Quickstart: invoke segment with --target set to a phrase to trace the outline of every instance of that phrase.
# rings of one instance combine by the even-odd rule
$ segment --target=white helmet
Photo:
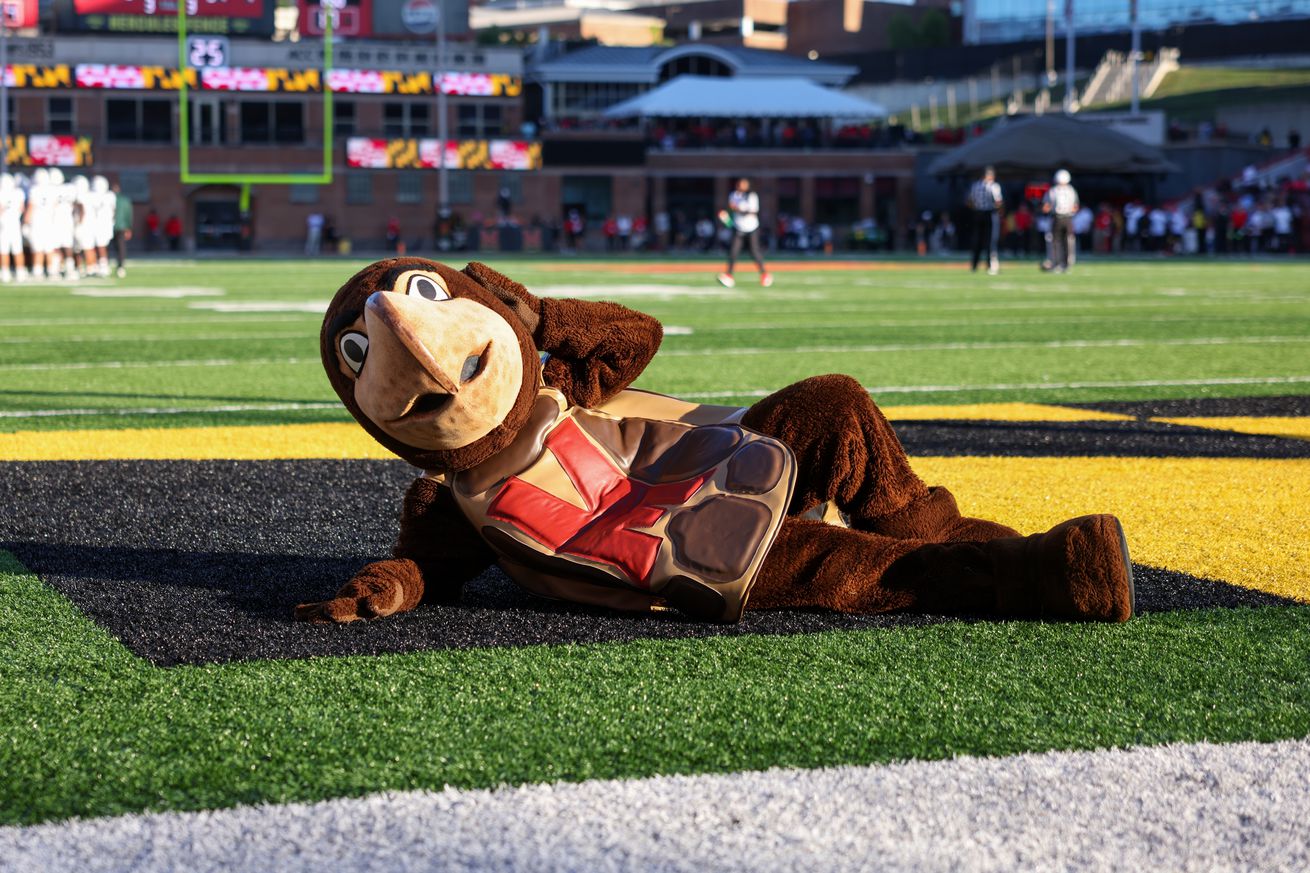
[[[0,191],[6,192],[12,191],[16,186],[14,178],[10,173],[6,172],[4,173],[0,173]]]
[[[1066,169],[1059,169],[1054,176],[1054,183],[1061,185],[1066,185],[1071,183],[1071,175]]]
[[[102,175],[95,175],[92,180],[92,190],[97,193],[103,194],[109,191],[110,187],[108,179]]]
[[[32,182],[34,186],[40,187],[49,184],[50,180],[50,172],[47,168],[39,167],[33,172]]]
[[[64,184],[65,179],[61,170],[57,167],[52,167],[48,169],[48,179],[49,183],[56,186]]]
[[[77,194],[82,195],[90,192],[91,188],[90,180],[81,174],[73,178],[72,183]]]

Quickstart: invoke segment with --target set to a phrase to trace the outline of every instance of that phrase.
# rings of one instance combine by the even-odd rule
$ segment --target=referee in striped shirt
[[[1073,217],[1078,213],[1080,206],[1078,194],[1071,184],[1071,176],[1067,170],[1061,169],[1054,174],[1054,183],[1045,196],[1042,211],[1051,215],[1051,224],[1048,259],[1044,267],[1055,272],[1064,272],[1069,269],[1074,241],[1072,226]]]

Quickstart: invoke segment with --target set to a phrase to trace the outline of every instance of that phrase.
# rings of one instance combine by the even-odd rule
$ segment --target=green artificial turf
[[[1193,741],[1273,740],[1310,734],[1310,608],[1218,610],[1152,615],[1116,626],[1003,622],[780,637],[748,637],[460,651],[158,669],[136,658],[6,554],[0,557],[0,773],[0,824],[147,810],[194,810],[268,801],[309,801],[389,789],[492,786],[527,782],[830,765]]]
[[[605,289],[638,285],[671,287],[672,296],[619,296],[621,302],[654,314],[673,329],[638,386],[669,393],[744,402],[810,374],[838,371],[857,376],[885,404],[1028,400],[1042,402],[1304,393],[1310,387],[1310,301],[1304,264],[1294,261],[1084,261],[1068,276],[1040,275],[1033,262],[1005,261],[1001,277],[960,271],[958,262],[871,263],[867,271],[780,272],[773,289],[760,289],[748,272],[734,294],[712,282],[720,261],[707,259],[699,273],[660,272],[660,259],[606,262],[602,271],[557,261],[496,258],[493,264],[531,287],[605,295]],[[79,297],[70,285],[0,287],[0,430],[181,426],[347,420],[322,375],[316,343],[320,316],[312,312],[216,312],[196,305],[324,302],[362,261],[149,262],[134,266],[127,281],[83,283],[85,287],[215,288],[222,296],[152,299]]]

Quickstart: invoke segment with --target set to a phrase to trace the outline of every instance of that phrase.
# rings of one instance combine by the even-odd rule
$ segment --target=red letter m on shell
[[[653,526],[672,507],[681,506],[713,475],[713,469],[691,479],[656,486],[625,476],[604,453],[585,437],[576,423],[567,419],[548,435],[544,443],[565,470],[588,508],[583,509],[516,477],[511,476],[489,508],[488,517],[508,523],[559,554],[568,554],[615,566],[635,585],[649,589],[649,578],[662,540],[654,535],[633,529]]]

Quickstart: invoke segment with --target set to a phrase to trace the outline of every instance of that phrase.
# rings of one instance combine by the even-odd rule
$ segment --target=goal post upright
[[[189,91],[186,72],[191,69],[187,49],[187,29],[186,0],[177,2],[179,124],[179,137],[180,179],[185,184],[234,184],[242,187],[242,209],[248,206],[249,186],[253,184],[294,184],[327,185],[333,182],[334,120],[333,105],[333,92],[329,84],[333,55],[333,14],[324,14],[323,43],[323,67],[321,77],[321,92],[323,96],[323,132],[322,171],[316,174],[300,173],[192,173],[190,165]]]

